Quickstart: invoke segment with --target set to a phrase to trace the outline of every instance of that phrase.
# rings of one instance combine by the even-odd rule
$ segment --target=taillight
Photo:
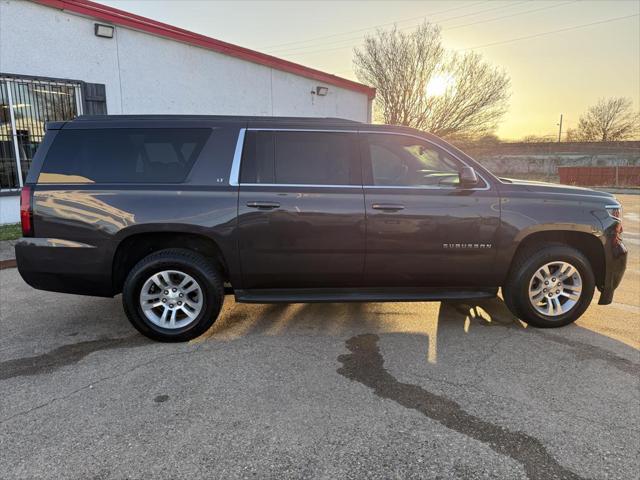
[[[33,207],[32,203],[33,199],[33,190],[31,186],[24,186],[21,191],[20,200],[20,214],[23,237],[33,237]]]

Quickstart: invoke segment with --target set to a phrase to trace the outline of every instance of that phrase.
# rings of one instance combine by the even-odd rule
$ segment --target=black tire
[[[184,249],[166,249],[154,253],[144,258],[135,265],[129,273],[124,283],[122,296],[125,313],[134,327],[144,335],[154,340],[165,342],[184,342],[199,336],[211,327],[218,316],[223,303],[224,297],[223,279],[212,263],[202,256],[192,251]],[[202,292],[202,306],[198,315],[188,324],[181,328],[172,329],[168,328],[162,328],[150,321],[144,313],[140,304],[140,296],[143,285],[152,275],[166,270],[175,270],[191,276],[198,284]]]
[[[560,244],[548,244],[540,246],[537,250],[529,250],[521,252],[514,260],[505,284],[502,288],[503,295],[506,305],[513,314],[531,326],[542,328],[555,328],[567,325],[577,320],[589,306],[594,294],[595,280],[592,268],[586,257],[576,249]],[[566,312],[556,316],[544,315],[536,309],[529,298],[529,287],[531,279],[538,269],[549,263],[558,261],[567,262],[577,269],[582,281],[582,290],[579,298],[571,309]]]

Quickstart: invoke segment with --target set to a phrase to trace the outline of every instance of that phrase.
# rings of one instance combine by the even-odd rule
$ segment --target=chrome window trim
[[[351,185],[342,184],[344,185],[322,184],[284,184],[262,183],[240,183],[239,186],[262,187],[280,187],[303,188],[307,187],[310,188],[354,188],[362,190],[364,186],[357,184],[359,185]]]
[[[395,189],[441,190],[487,191],[492,189],[491,184],[481,173],[476,172],[478,176],[485,183],[484,187],[465,188],[426,186],[393,186],[371,185],[332,185],[310,184],[283,184],[239,183],[240,166],[243,150],[244,140],[246,131],[272,131],[295,132],[351,133],[360,134],[376,134],[393,135],[414,138],[421,141],[426,142],[444,151],[463,165],[473,167],[450,150],[426,138],[407,133],[370,130],[338,129],[283,128],[265,128],[256,127],[252,128],[241,128],[239,133],[231,169],[229,184],[233,186],[258,186],[281,187],[291,187],[298,188],[302,187],[325,188],[356,188]]]
[[[245,136],[246,128],[241,128],[239,132],[231,167],[229,178],[229,185],[234,186],[239,186],[240,165],[242,156]]]
[[[310,132],[339,133],[359,133],[359,130],[349,129],[342,130],[334,129],[318,129],[296,128],[247,128],[248,131],[272,131],[295,132]]]

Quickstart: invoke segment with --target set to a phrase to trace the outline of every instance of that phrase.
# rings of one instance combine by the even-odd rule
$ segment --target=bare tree
[[[588,108],[587,112],[580,117],[577,127],[572,133],[576,140],[583,141],[618,141],[632,138],[640,132],[640,114],[633,111],[632,103],[631,99],[622,97],[614,97],[607,99],[601,99],[594,105]]]
[[[375,35],[366,37],[363,48],[354,50],[354,61],[357,77],[363,82],[375,87],[377,91],[376,104],[384,123],[409,126],[447,137],[478,137],[494,131],[499,121],[506,112],[509,95],[510,80],[505,72],[486,63],[478,53],[459,54],[445,51],[442,45],[439,27],[425,22],[414,31],[405,33],[395,28],[389,31],[379,30]],[[435,91],[429,92],[433,85]]]
[[[580,134],[576,128],[568,128],[566,132],[565,141],[568,142],[581,142],[582,140]]]

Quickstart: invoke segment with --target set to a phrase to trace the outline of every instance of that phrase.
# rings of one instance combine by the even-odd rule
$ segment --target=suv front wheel
[[[187,341],[200,335],[210,328],[216,319],[222,306],[224,297],[223,281],[214,266],[204,257],[190,250],[178,249],[169,249],[156,252],[144,258],[135,265],[127,277],[123,287],[123,303],[126,314],[135,328],[146,336],[155,340],[170,342]]]
[[[533,326],[544,328],[551,328],[563,326],[573,322],[579,318],[589,306],[594,294],[595,282],[594,275],[589,261],[577,250],[564,245],[547,245],[534,252],[530,251],[521,253],[514,261],[510,274],[502,290],[505,302],[514,315]]]

